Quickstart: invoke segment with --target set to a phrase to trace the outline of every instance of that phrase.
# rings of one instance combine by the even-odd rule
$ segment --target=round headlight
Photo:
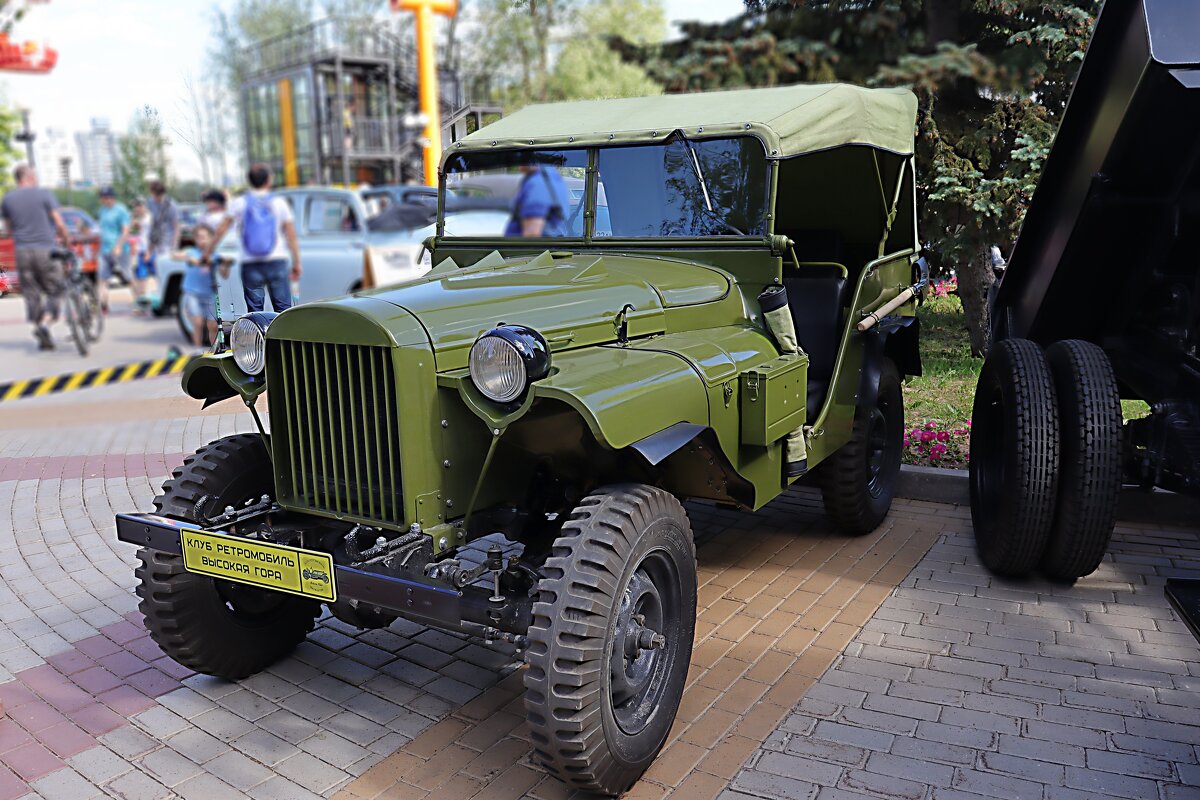
[[[230,346],[235,363],[245,374],[258,375],[265,369],[266,347],[265,332],[271,320],[278,315],[267,312],[257,312],[243,316],[234,323],[230,337]]]
[[[486,397],[496,402],[507,403],[517,400],[526,390],[530,382],[542,378],[549,372],[550,360],[549,349],[543,337],[531,328],[517,325],[505,326],[492,329],[478,338],[471,349],[469,360],[470,376],[476,388]]]

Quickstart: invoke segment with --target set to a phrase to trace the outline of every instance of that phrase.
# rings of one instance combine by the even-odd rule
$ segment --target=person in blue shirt
[[[570,194],[560,173],[552,166],[531,162],[519,166],[523,176],[513,202],[511,215],[505,230],[505,237],[560,237],[568,235],[567,214],[570,208]]]
[[[99,213],[100,241],[100,263],[97,278],[99,300],[104,313],[108,312],[108,283],[116,272],[125,273],[125,265],[129,252],[128,244],[131,219],[128,209],[116,199],[116,193],[113,188],[105,186],[100,192],[101,209]]]
[[[187,264],[181,288],[182,311],[191,321],[193,346],[203,349],[205,328],[207,328],[210,341],[215,341],[217,333],[216,310],[216,285],[209,261],[204,255],[213,239],[214,231],[208,224],[200,223],[192,230],[196,245],[176,253],[172,257]],[[229,265],[221,267],[221,277],[229,278]]]

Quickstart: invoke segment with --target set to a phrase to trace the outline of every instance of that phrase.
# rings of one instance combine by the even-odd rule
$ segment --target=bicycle
[[[88,355],[89,343],[98,341],[103,331],[104,320],[95,283],[89,276],[82,271],[79,260],[75,253],[69,248],[57,248],[51,251],[52,258],[63,263],[66,277],[66,287],[62,300],[64,315],[77,350],[82,357]]]

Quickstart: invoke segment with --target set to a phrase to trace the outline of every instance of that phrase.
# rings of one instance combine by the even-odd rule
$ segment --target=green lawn
[[[909,379],[905,391],[906,421],[908,429],[925,428],[930,421],[938,431],[946,431],[950,441],[942,442],[947,450],[934,457],[919,451],[917,442],[911,443],[905,454],[905,463],[954,467],[965,466],[970,435],[956,432],[969,428],[974,393],[982,360],[971,357],[961,303],[956,296],[931,297],[919,308],[923,375]]]

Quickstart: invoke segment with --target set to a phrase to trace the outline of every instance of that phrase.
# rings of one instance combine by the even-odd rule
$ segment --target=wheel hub
[[[670,630],[678,610],[670,599],[670,592],[661,592],[659,586],[664,583],[664,559],[647,557],[632,574],[621,601],[616,620],[610,667],[611,702],[615,719],[624,731],[631,735],[644,728],[657,705],[665,683],[666,672],[671,660],[672,649],[665,631]]]

